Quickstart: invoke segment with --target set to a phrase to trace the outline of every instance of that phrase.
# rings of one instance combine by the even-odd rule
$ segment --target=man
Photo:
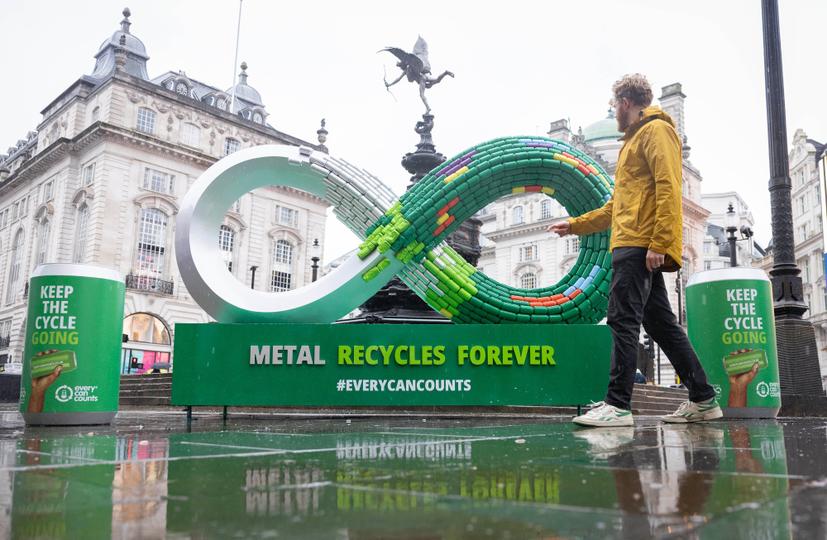
[[[679,270],[682,259],[682,188],[681,142],[670,117],[657,106],[651,106],[652,90],[644,75],[634,74],[625,76],[614,84],[612,101],[623,143],[618,159],[613,196],[603,207],[560,223],[553,224],[548,230],[562,236],[570,234],[585,235],[611,228],[612,278],[607,318],[613,339],[610,380],[606,398],[586,413],[573,419],[576,424],[596,427],[633,425],[631,402],[636,366],[639,333],[641,324],[666,354],[689,391],[689,401],[684,402],[675,413],[662,417],[665,422],[683,423],[721,418],[722,412],[715,399],[715,391],[708,383],[705,373],[685,333],[671,310],[662,273]]]

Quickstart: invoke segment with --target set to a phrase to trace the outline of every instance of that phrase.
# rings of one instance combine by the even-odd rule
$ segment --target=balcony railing
[[[173,281],[166,281],[156,277],[127,274],[125,284],[127,289],[151,292],[160,294],[171,295],[173,294]]]

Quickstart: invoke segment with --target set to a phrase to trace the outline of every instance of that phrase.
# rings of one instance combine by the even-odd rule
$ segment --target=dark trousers
[[[683,329],[678,323],[669,303],[663,275],[660,271],[650,272],[646,269],[646,248],[632,247],[622,247],[612,250],[612,278],[607,319],[613,335],[610,380],[605,403],[630,411],[636,366],[640,329],[641,325],[666,354],[689,393],[689,400],[696,402],[715,397],[715,391],[708,383],[705,373]]]

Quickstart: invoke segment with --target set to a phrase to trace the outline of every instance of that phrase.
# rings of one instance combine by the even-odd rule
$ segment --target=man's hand
[[[661,267],[664,264],[665,256],[666,255],[655,252],[651,250],[647,250],[646,259],[646,267],[649,272],[652,272]]]
[[[547,232],[551,232],[556,234],[562,237],[571,234],[571,224],[567,221],[569,220],[565,220],[551,225],[547,228]]]

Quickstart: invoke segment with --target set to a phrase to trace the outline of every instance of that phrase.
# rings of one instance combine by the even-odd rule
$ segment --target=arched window
[[[46,262],[47,257],[51,226],[49,219],[45,217],[38,223],[37,238],[38,246],[36,254],[36,266]]]
[[[18,288],[20,276],[20,269],[23,249],[24,235],[23,229],[19,229],[16,234],[13,241],[10,259],[10,265],[8,285],[6,296],[6,303],[10,303],[14,301]]]
[[[92,122],[95,122],[99,120],[100,110],[100,108],[101,107],[97,106],[93,108],[92,113]]]
[[[219,247],[221,251],[223,260],[229,271],[232,273],[233,269],[234,245],[235,232],[228,225],[221,225],[219,229],[219,238],[218,236]]]
[[[237,151],[240,147],[240,142],[236,139],[228,137],[225,141],[224,148],[224,155],[228,155]]]
[[[84,203],[76,210],[76,217],[74,243],[72,261],[75,263],[84,263],[88,227],[89,207]]]
[[[261,124],[263,120],[263,116],[258,112],[256,112],[253,116],[253,121],[258,124]]]
[[[512,224],[516,225],[523,223],[523,206],[515,206],[512,210]]]
[[[536,288],[537,284],[536,274],[528,272],[522,275],[520,279],[521,287],[525,289],[532,289]]]
[[[552,202],[550,199],[546,199],[541,202],[541,219],[548,219],[552,217]]]
[[[221,110],[226,110],[227,108],[227,103],[225,99],[220,97],[217,101],[216,106]]]
[[[136,267],[139,275],[157,276],[164,272],[164,264],[167,222],[167,216],[160,210],[153,208],[141,209],[136,259]]]
[[[138,342],[151,343],[161,345],[170,345],[171,341],[169,332],[162,320],[148,313],[134,313],[124,318],[123,325],[123,333],[127,335],[130,342]]]
[[[271,276],[271,291],[276,292],[290,290],[293,284],[292,276],[293,246],[286,240],[281,239],[274,241],[273,246]]]
[[[155,119],[155,112],[149,108],[141,107],[138,111],[136,127],[138,131],[151,134],[154,133]]]
[[[171,338],[168,326],[158,317],[148,313],[134,313],[124,318],[122,331],[128,338],[128,342],[124,343],[122,350],[121,373],[138,375],[146,373],[167,372],[172,369],[171,356]]]

